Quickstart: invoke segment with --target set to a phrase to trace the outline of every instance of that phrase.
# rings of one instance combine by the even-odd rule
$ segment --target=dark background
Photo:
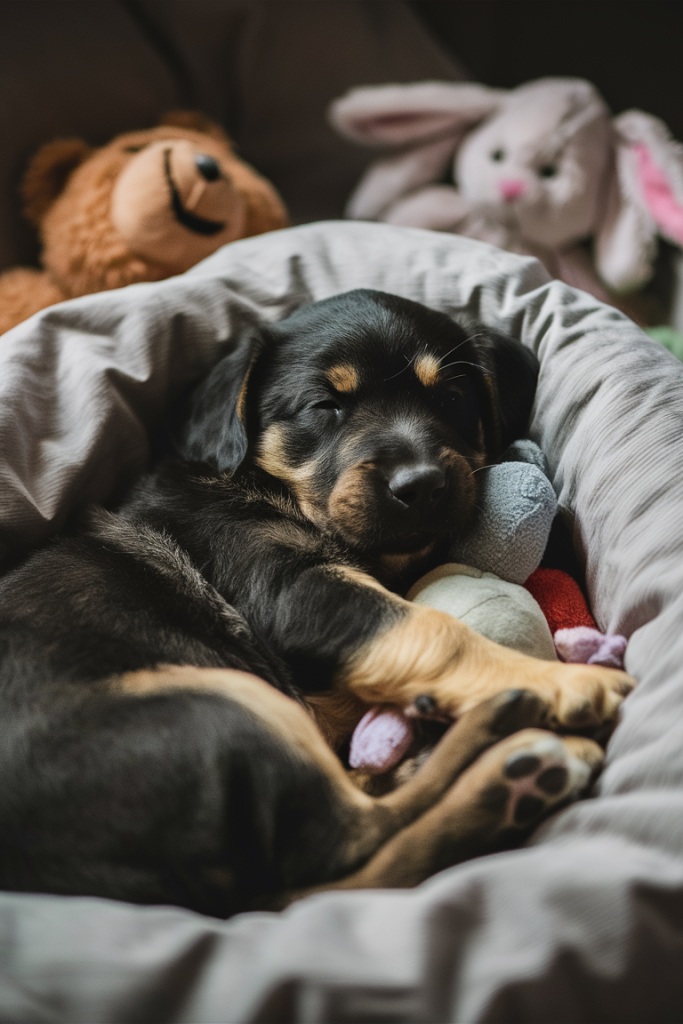
[[[39,260],[39,239],[21,214],[19,184],[28,161],[40,145],[54,138],[78,136],[98,146],[121,132],[155,125],[166,110],[197,107],[223,125],[235,140],[242,155],[275,183],[287,203],[293,223],[341,217],[347,198],[375,153],[338,136],[326,121],[329,102],[356,85],[469,78],[498,87],[512,87],[544,75],[573,75],[589,79],[600,89],[615,114],[634,106],[663,118],[676,138],[683,140],[683,3],[668,0],[313,0],[0,0],[0,268]]]
[[[676,138],[683,139],[683,4],[678,0],[412,0],[410,5],[433,37],[463,64],[472,79],[494,86],[511,88],[531,79],[551,75],[568,75],[587,78],[599,88],[615,114],[634,106],[663,118]]]

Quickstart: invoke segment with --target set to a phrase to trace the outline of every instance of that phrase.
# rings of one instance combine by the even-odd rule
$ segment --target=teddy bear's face
[[[235,156],[226,137],[169,125],[123,135],[101,149],[90,151],[85,160],[71,173],[62,192],[53,201],[40,222],[44,266],[67,295],[78,295],[142,281],[158,280],[185,271],[229,241],[284,226],[287,214],[275,190],[253,170]]]
[[[200,140],[185,138],[167,138],[125,147],[132,156],[117,178],[111,197],[111,220],[132,252],[150,262],[167,266],[172,273],[184,271],[226,243],[242,237],[246,224],[246,203],[230,172],[235,157],[219,143],[205,137]]]
[[[515,237],[549,248],[561,248],[589,235],[597,222],[602,195],[602,186],[609,164],[611,129],[606,110],[575,111],[568,96],[541,89],[520,97],[514,92],[502,109],[471,131],[465,138],[455,159],[454,176],[461,193],[475,211],[506,227],[512,242]]]

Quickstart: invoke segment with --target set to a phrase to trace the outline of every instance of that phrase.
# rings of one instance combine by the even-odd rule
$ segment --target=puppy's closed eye
[[[476,389],[471,379],[463,375],[458,379],[453,381],[440,392],[445,414],[466,444],[472,448],[476,448],[480,440],[480,404]]]
[[[340,416],[343,412],[343,408],[339,401],[332,398],[326,398],[313,403],[311,407],[312,409],[332,413],[336,416]]]

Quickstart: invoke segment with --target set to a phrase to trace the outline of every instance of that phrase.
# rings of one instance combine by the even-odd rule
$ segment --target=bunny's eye
[[[547,178],[551,178],[556,176],[558,172],[557,166],[552,164],[542,165],[538,170],[539,177]]]
[[[504,159],[505,155],[505,151],[499,148],[495,150],[490,154],[492,161],[496,162],[500,162]]]

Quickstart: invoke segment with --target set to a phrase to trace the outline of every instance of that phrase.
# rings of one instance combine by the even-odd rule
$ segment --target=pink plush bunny
[[[607,291],[626,294],[643,286],[652,275],[658,235],[683,247],[683,149],[659,119],[634,109],[613,118],[602,97],[588,81],[570,78],[546,78],[506,91],[473,84],[431,82],[358,88],[331,104],[330,120],[338,131],[358,143],[388,149],[390,155],[373,163],[358,184],[346,208],[349,217],[455,232],[541,259],[552,275],[608,301]],[[581,243],[593,239],[592,253]]]

